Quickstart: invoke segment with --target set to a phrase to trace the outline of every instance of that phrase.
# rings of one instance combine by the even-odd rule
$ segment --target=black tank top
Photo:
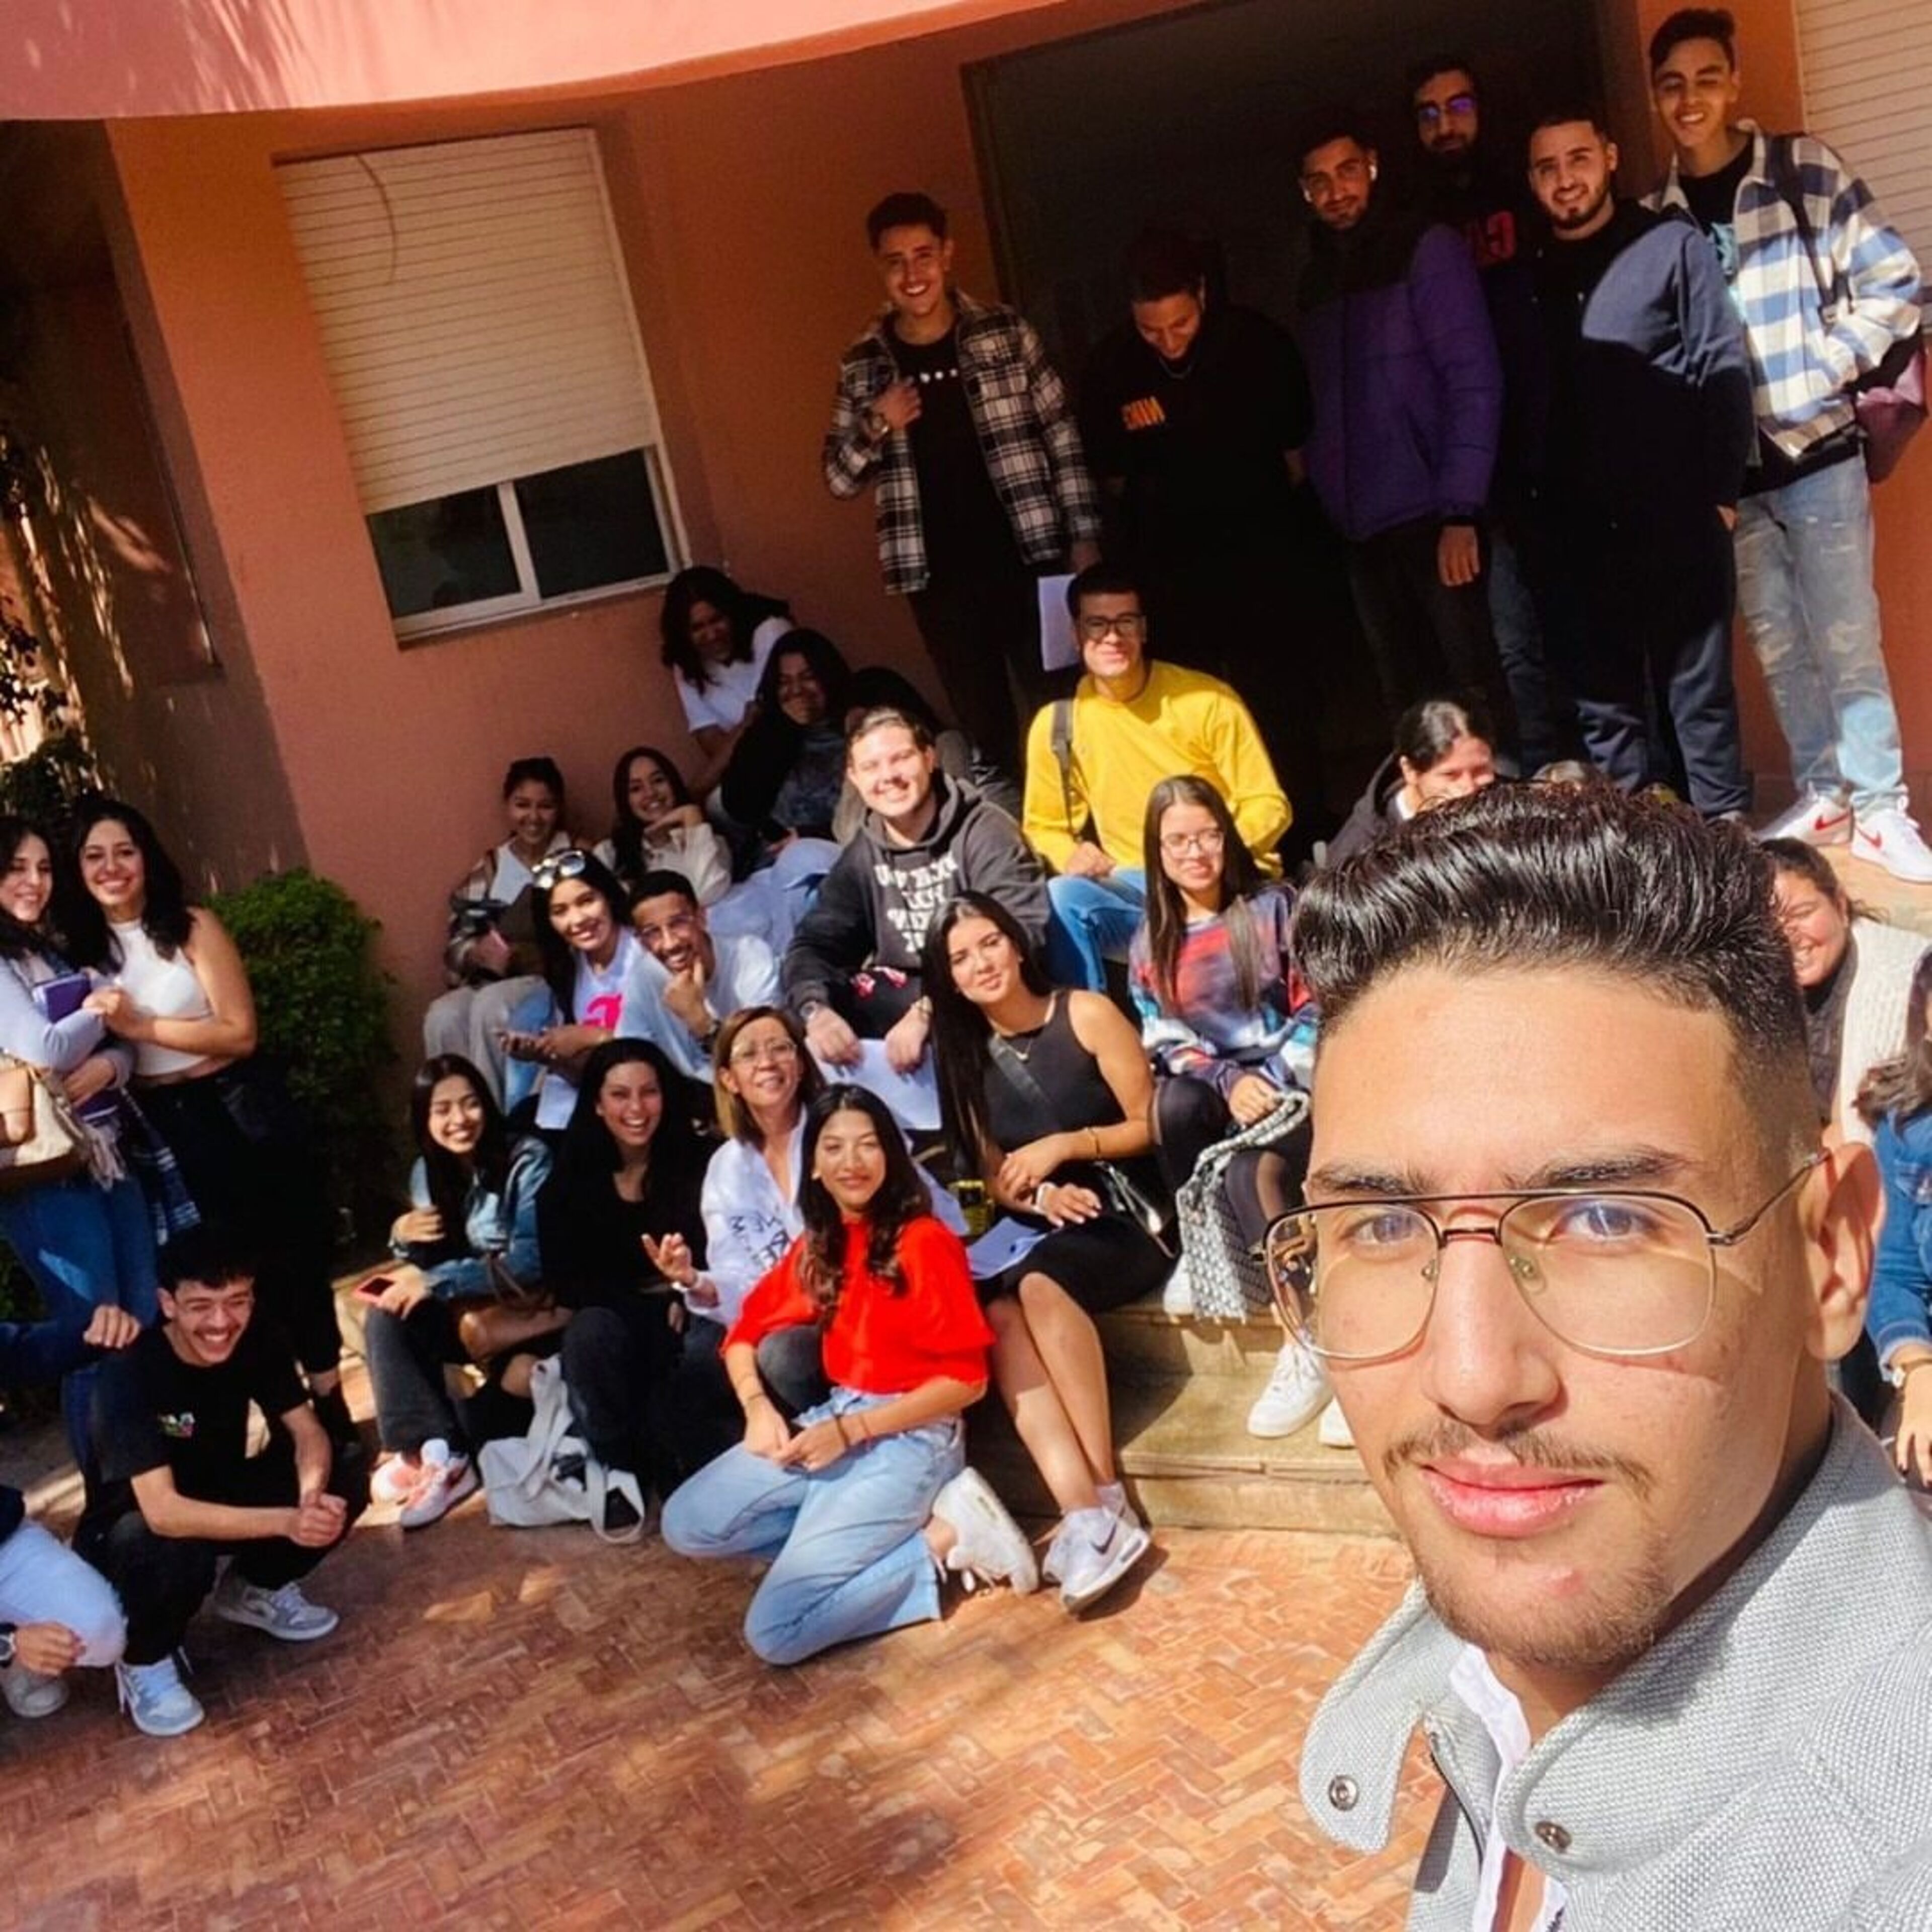
[[[1031,1034],[1016,1034],[997,1044],[990,1059],[986,1090],[988,1123],[995,1144],[1004,1153],[1051,1134],[1118,1124],[1125,1118],[1094,1056],[1078,1040],[1070,1021],[1066,995],[1057,993],[1046,1023]],[[1002,1063],[1008,1053],[1021,1064],[1024,1073]],[[1040,1090],[1037,1095],[1028,1090],[1027,1076]]]

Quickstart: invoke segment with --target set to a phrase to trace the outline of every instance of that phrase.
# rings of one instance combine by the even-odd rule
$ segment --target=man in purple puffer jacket
[[[1317,220],[1298,295],[1297,331],[1314,394],[1314,428],[1304,453],[1319,500],[1348,544],[1352,590],[1390,719],[1420,698],[1448,694],[1476,698],[1496,721],[1504,746],[1514,750],[1514,716],[1494,644],[1483,584],[1480,520],[1497,452],[1504,391],[1496,344],[1478,277],[1462,237],[1422,216],[1387,206],[1376,195],[1377,154],[1360,127],[1344,114],[1311,124],[1300,147],[1300,188]]]

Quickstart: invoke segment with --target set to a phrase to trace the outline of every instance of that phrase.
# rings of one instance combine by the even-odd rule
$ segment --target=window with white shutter
[[[388,599],[399,636],[419,634],[598,592],[663,580],[682,550],[655,403],[591,132],[571,128],[351,154],[284,165],[278,171]]]
[[[1885,213],[1904,236],[1924,267],[1932,268],[1932,7],[1916,0],[1796,0],[1807,129],[1832,145],[1870,187]]]

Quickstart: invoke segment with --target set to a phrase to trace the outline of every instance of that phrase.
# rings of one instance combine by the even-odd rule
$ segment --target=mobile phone
[[[357,1298],[373,1304],[380,1302],[382,1294],[393,1285],[393,1278],[385,1275],[378,1275],[370,1277],[358,1285],[353,1292]]]

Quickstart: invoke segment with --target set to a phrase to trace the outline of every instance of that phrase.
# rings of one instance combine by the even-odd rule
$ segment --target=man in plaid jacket
[[[1852,400],[1855,385],[1919,327],[1920,271],[1909,247],[1885,219],[1868,189],[1830,148],[1808,135],[1776,138],[1730,116],[1741,94],[1732,16],[1720,8],[1676,12],[1658,28],[1650,45],[1652,96],[1676,152],[1652,206],[1685,208],[1712,239],[1748,331],[1759,437],[1733,535],[1740,604],[1791,753],[1798,802],[1766,831],[1822,846],[1850,843],[1855,854],[1908,880],[1932,883],[1932,856],[1907,810],[1898,722],[1881,644],[1868,485]]]
[[[1098,557],[1099,508],[1064,385],[1030,324],[1010,309],[978,304],[958,291],[950,280],[953,250],[944,211],[925,194],[896,194],[880,202],[868,216],[868,236],[888,294],[887,309],[844,353],[821,460],[828,488],[842,498],[876,483],[876,529],[886,592],[906,596],[958,721],[985,754],[1014,771],[1019,747],[1012,692],[988,666],[1005,663],[1029,714],[1046,697],[1040,658],[1036,579],[1040,573],[1080,568]]]

